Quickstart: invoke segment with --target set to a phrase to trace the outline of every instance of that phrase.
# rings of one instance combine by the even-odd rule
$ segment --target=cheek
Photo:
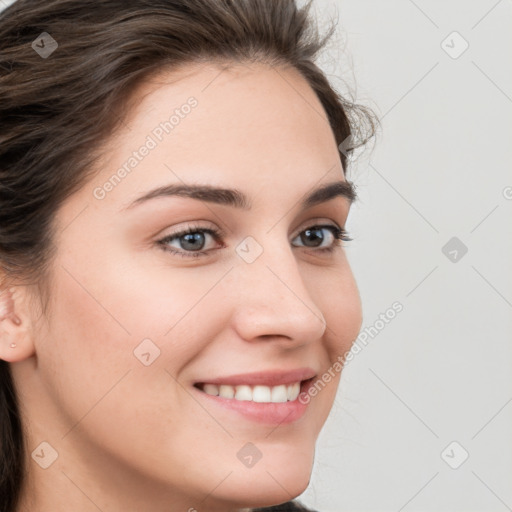
[[[182,367],[199,354],[213,337],[226,325],[227,319],[222,316],[221,297],[212,288],[225,272],[210,269],[208,275],[202,274],[195,269],[172,270],[159,264],[149,265],[134,258],[130,260],[118,254],[109,261],[103,259],[102,264],[87,258],[81,263],[71,257],[60,261],[54,280],[52,312],[48,339],[40,342],[40,355],[43,373],[47,369],[46,379],[53,384],[55,394],[67,403],[65,409],[76,419],[86,411],[129,370],[144,370],[145,386],[168,385],[170,376],[162,370],[167,370],[177,377]],[[150,359],[151,365],[144,365]]]
[[[342,266],[335,272],[320,272],[315,268],[315,275],[308,275],[309,292],[326,320],[326,331],[323,338],[324,348],[319,356],[322,361],[321,371],[309,392],[310,399],[317,409],[316,419],[317,421],[316,428],[319,432],[330,412],[336,396],[343,368],[341,362],[359,334],[362,322],[362,309],[360,297],[355,280],[348,264]]]
[[[331,364],[341,355],[345,354],[351,347],[358,335],[362,324],[362,306],[359,292],[354,277],[348,264],[344,264],[337,272],[326,272],[321,275],[317,275],[311,286],[313,298],[324,316],[327,325],[325,336],[329,358]]]
[[[132,354],[134,338],[129,335],[130,327],[123,317],[118,314],[115,305],[123,300],[122,291],[112,286],[108,279],[97,279],[94,275],[81,273],[77,265],[63,263],[63,268],[59,265],[53,281],[51,315],[48,319],[49,329],[47,335],[39,340],[37,348],[41,378],[49,389],[49,396],[54,397],[59,409],[67,417],[70,426],[74,424],[104,396],[107,391],[133,366],[134,359]]]
[[[216,321],[218,308],[210,309],[202,307],[216,292],[211,290],[224,274],[224,270],[211,267],[207,269],[170,267],[162,256],[148,258],[145,254],[135,254],[126,250],[120,250],[99,261],[87,260],[80,267],[72,262],[69,268],[73,277],[64,272],[61,277],[62,289],[56,292],[58,297],[65,297],[61,316],[79,330],[85,327],[84,333],[91,333],[91,329],[109,334],[111,341],[108,345],[108,349],[131,352],[135,346],[148,337],[157,344],[168,344],[186,324],[191,338],[198,323]],[[218,306],[221,297],[217,296],[212,302]]]
[[[178,266],[179,260],[169,260],[173,256],[168,256],[160,249],[155,248],[153,253],[135,253],[127,248],[119,251],[114,261],[108,268],[108,274],[92,277],[95,281],[104,283],[105,301],[111,302],[118,318],[123,320],[132,335],[146,335],[148,328],[162,336],[179,326],[181,322],[194,316],[197,306],[201,304],[206,297],[218,293],[212,289],[230,267],[211,266],[195,267]]]
[[[151,280],[151,272],[133,269],[128,275],[122,264],[108,268],[105,263],[101,276],[95,273],[79,274],[77,266],[64,265],[73,276],[63,270],[54,279],[53,299],[48,335],[40,342],[40,377],[62,420],[62,437],[72,429],[67,441],[78,439],[88,442],[87,449],[91,450],[101,444],[102,448],[96,456],[110,456],[131,465],[143,465],[148,472],[158,459],[153,446],[166,447],[167,453],[176,452],[191,444],[187,437],[187,428],[182,434],[185,418],[203,418],[204,413],[173,380],[188,363],[203,350],[202,344],[211,339],[216,325],[225,325],[225,321],[208,312],[214,311],[216,295],[203,297],[218,277],[212,276],[191,287],[190,278],[173,275],[167,284],[160,279]],[[144,339],[152,339],[160,352],[155,359],[153,345],[145,345],[144,352],[149,352],[152,363],[146,366],[141,351],[134,355],[134,351]],[[128,453],[125,446],[134,447]],[[176,439],[169,436],[174,431]]]

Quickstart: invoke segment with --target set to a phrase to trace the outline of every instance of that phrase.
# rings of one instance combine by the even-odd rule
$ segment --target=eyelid
[[[183,227],[178,227],[167,233],[158,237],[160,239],[168,238],[185,233],[193,231],[198,231],[215,232],[218,237],[223,238],[227,236],[227,232],[221,228],[214,224],[208,221],[193,221],[181,223],[177,226],[183,225]],[[205,224],[201,224],[204,222]]]
[[[298,229],[295,230],[293,237],[294,238],[299,235],[303,230],[309,229],[315,226],[324,226],[331,225],[336,228],[344,231],[344,226],[341,226],[336,222],[334,220],[323,217],[316,217],[318,218],[313,218],[306,221],[300,225]]]

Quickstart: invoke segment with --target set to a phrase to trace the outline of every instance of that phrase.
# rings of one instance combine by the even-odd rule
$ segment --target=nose
[[[326,321],[321,311],[312,299],[305,283],[292,248],[288,245],[279,247],[266,247],[262,254],[251,264],[241,260],[232,274],[233,284],[236,288],[237,301],[233,318],[234,327],[240,337],[247,341],[270,340],[278,342],[288,348],[295,348],[320,339],[324,334],[326,327]]]

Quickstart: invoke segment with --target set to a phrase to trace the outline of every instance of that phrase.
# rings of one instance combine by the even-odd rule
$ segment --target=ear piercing
[[[16,346],[16,342],[15,344],[14,342],[10,344],[10,348],[15,348]]]

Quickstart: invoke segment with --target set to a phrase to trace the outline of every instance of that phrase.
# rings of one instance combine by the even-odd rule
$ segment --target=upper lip
[[[315,370],[305,367],[291,370],[275,370],[233,375],[206,379],[201,381],[197,381],[196,384],[215,384],[219,385],[223,384],[235,386],[238,385],[264,385],[269,387],[294,383],[299,382],[313,378],[316,374]]]

